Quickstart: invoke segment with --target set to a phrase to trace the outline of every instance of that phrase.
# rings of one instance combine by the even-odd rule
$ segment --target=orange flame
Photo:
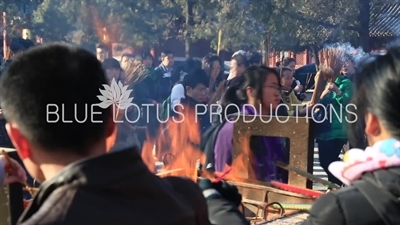
[[[119,29],[120,19],[118,15],[113,14],[108,17],[111,20],[106,23],[100,19],[100,16],[98,10],[94,7],[90,7],[90,11],[92,16],[92,19],[94,24],[94,28],[99,38],[103,43],[107,43],[118,42],[120,41],[117,35],[121,33]]]
[[[205,154],[197,147],[200,143],[200,136],[199,127],[197,123],[197,119],[193,110],[186,108],[180,112],[182,113],[180,117],[174,119],[175,121],[171,120],[166,123],[167,129],[161,133],[156,141],[146,141],[142,150],[142,158],[143,160],[150,170],[156,172],[155,166],[157,162],[163,162],[164,166],[163,171],[170,171],[172,172],[161,176],[184,176],[190,178],[196,182],[198,177],[198,167],[199,163],[204,165],[205,161]],[[233,162],[232,167],[226,166],[225,170],[231,170],[224,175],[224,179],[235,181],[244,180],[241,178],[251,179],[255,177],[254,174],[249,165],[249,159],[251,159],[249,140],[247,139],[243,141],[242,148],[242,152]],[[201,171],[201,176],[213,180],[214,180],[223,173],[212,173],[205,171]],[[154,143],[155,143],[156,149],[154,154]]]

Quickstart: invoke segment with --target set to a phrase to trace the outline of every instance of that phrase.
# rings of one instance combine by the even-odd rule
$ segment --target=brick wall
[[[300,67],[307,64],[311,63],[311,55],[307,50],[305,51],[300,53],[296,53],[288,51],[284,52],[271,52],[269,56],[268,62],[268,66],[274,67],[276,64],[278,62],[282,60],[282,55],[284,55],[286,57],[290,57],[295,59],[296,61],[296,68]]]

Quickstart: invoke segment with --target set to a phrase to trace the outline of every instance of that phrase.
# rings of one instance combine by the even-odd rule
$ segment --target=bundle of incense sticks
[[[330,82],[334,81],[339,75],[344,61],[345,51],[341,48],[336,48],[332,47],[330,48],[326,48],[322,49],[319,53],[320,63],[321,61],[320,69],[324,76],[327,81]]]
[[[315,77],[315,86],[313,95],[310,102],[313,104],[317,104],[319,101],[322,93],[325,88],[327,82],[334,82],[339,75],[340,75],[340,71],[343,65],[344,60],[345,52],[342,48],[337,48],[331,47],[322,49],[319,53],[319,59],[321,64],[317,73]]]
[[[5,158],[8,164],[11,168],[11,170],[16,171],[17,169],[12,161],[10,156],[9,156],[5,150],[2,150],[2,154]],[[25,186],[24,190],[28,191],[31,195],[32,196],[39,190],[36,188],[31,187],[26,181],[23,183]]]

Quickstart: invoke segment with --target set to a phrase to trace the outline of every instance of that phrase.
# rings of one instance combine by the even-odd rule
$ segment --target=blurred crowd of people
[[[160,178],[147,169],[140,156],[141,148],[146,141],[155,141],[162,131],[169,130],[158,120],[178,117],[176,108],[182,105],[191,110],[201,104],[206,111],[196,113],[198,127],[202,149],[207,156],[205,168],[214,172],[224,172],[225,165],[231,165],[233,160],[233,123],[229,122],[235,115],[304,116],[313,114],[314,104],[304,102],[304,107],[293,107],[304,101],[307,87],[295,78],[296,61],[287,57],[274,68],[262,65],[262,55],[257,52],[238,51],[231,56],[229,74],[224,71],[224,63],[218,55],[210,53],[200,61],[188,58],[182,66],[174,66],[174,53],[170,51],[161,52],[159,66],[154,56],[147,52],[138,55],[124,54],[119,61],[114,58],[97,58],[88,51],[67,45],[53,44],[37,47],[15,58],[1,78],[0,91],[2,114],[7,121],[7,133],[30,175],[43,182],[32,203],[21,218],[20,224],[186,224],[249,224],[241,211],[241,196],[236,188],[224,182],[213,183],[206,179],[199,181],[198,185],[187,179],[175,177]],[[345,105],[353,104],[357,106],[357,121],[351,124],[335,115],[317,124],[315,136],[318,144],[320,162],[332,183],[351,185],[324,195],[316,201],[305,224],[397,224],[400,220],[398,215],[400,186],[400,137],[397,117],[400,110],[395,96],[400,91],[400,76],[398,67],[400,59],[400,48],[392,47],[384,54],[372,56],[357,68],[351,55],[346,55],[341,74],[335,80],[327,82],[319,103],[345,115]],[[99,92],[104,84],[120,83],[132,90],[133,104],[140,106],[127,108],[123,115],[141,118],[134,125],[123,118],[124,123],[115,124],[111,109],[98,109],[102,113],[91,116],[104,123],[96,123],[92,121],[49,124],[45,117],[46,103],[65,104],[64,115],[69,118],[85,113],[84,107],[74,109],[73,105],[97,104]],[[287,182],[287,173],[276,166],[275,161],[288,161],[288,152],[282,139],[274,137],[250,137],[250,148],[254,156],[253,166],[257,180]],[[377,156],[345,162],[347,166],[363,165],[362,169],[356,170],[358,175],[338,177],[330,167],[338,158],[350,137],[351,147],[365,149],[369,144],[371,152],[375,152]],[[14,161],[9,161],[0,156],[0,181],[7,183],[26,180],[26,176]],[[218,113],[221,108],[228,114],[223,120],[211,120],[209,113],[214,111]],[[107,141],[116,133],[116,141],[108,154]],[[288,107],[278,107],[281,103]]]

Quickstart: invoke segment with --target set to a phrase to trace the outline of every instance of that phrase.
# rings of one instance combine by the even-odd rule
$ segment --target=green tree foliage
[[[19,4],[23,0],[10,1],[12,0],[6,0],[4,1],[0,1],[0,31],[4,30],[3,29],[2,16],[2,12],[6,12],[7,16],[6,15],[7,23],[7,28],[6,28],[9,35],[13,36],[17,35],[21,35],[20,30],[19,32],[18,28],[26,26],[27,24],[23,14],[20,12],[19,8]]]
[[[302,50],[309,46],[319,46],[326,42],[349,41],[357,45],[359,40],[368,30],[368,19],[366,25],[360,22],[368,11],[361,8],[374,4],[392,3],[396,0],[298,0],[294,1],[284,0],[141,0],[130,1],[123,0],[42,0],[33,14],[32,28],[34,33],[38,34],[48,41],[63,41],[79,43],[86,42],[123,42],[138,46],[148,46],[157,45],[170,38],[185,40],[187,45],[201,39],[211,40],[213,47],[217,49],[218,31],[222,31],[222,48],[227,48],[235,50],[244,44],[251,45],[258,47],[269,37],[273,48],[277,50],[290,49]],[[13,14],[13,23],[24,23],[23,19],[18,19],[18,11],[10,2],[23,1],[19,0],[14,1],[6,0],[5,4],[0,1],[0,9],[8,6],[6,10]]]
[[[157,44],[163,38],[167,38],[169,27],[171,27],[171,10],[163,5],[161,1],[155,0],[150,1],[140,0],[136,1],[114,0],[44,0],[34,13],[34,31],[48,41],[59,40],[78,43],[91,41],[96,42],[124,42],[135,45],[142,46]]]

